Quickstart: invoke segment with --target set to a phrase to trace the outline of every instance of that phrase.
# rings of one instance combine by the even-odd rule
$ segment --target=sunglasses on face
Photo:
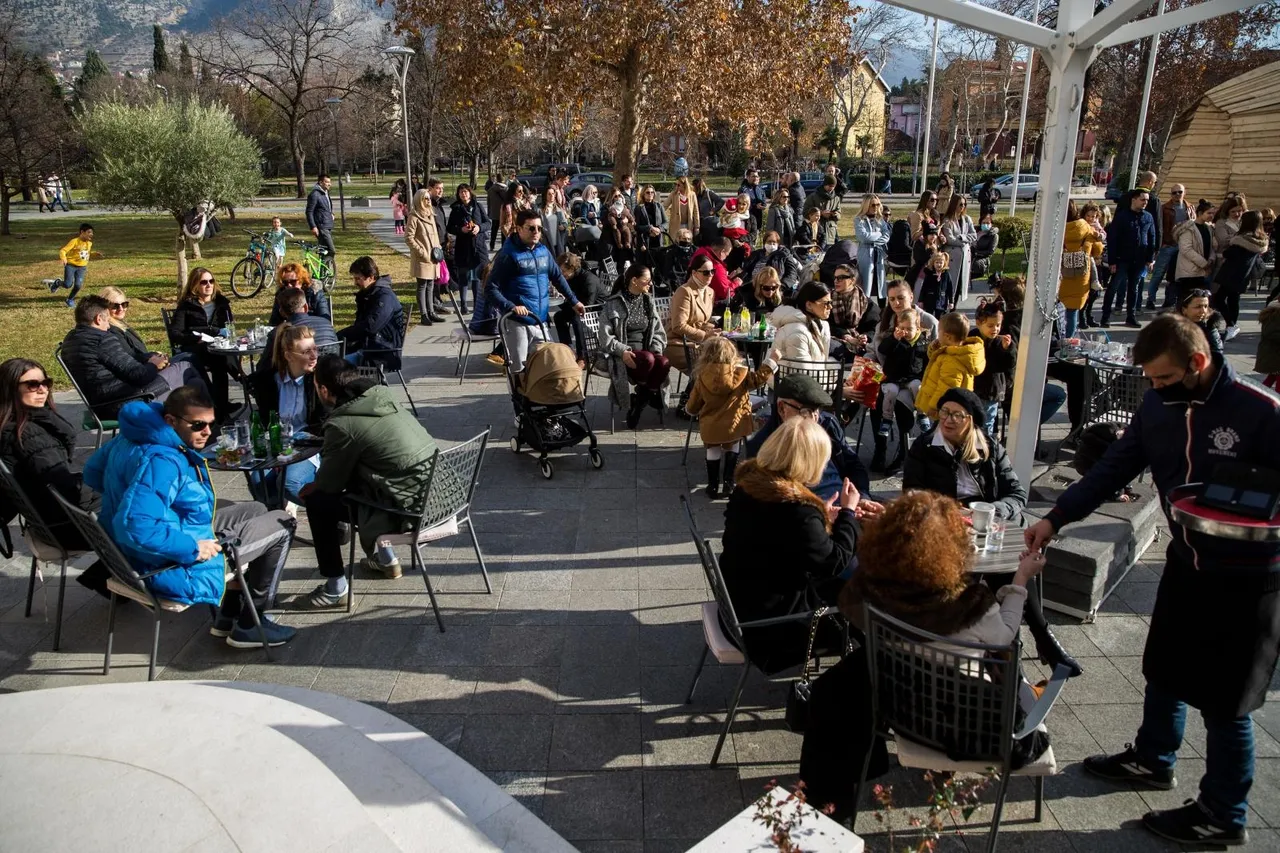
[[[281,280],[282,285],[289,286],[295,286],[299,283],[299,279],[295,277],[296,278],[284,279]]]
[[[852,276],[846,275],[835,275],[834,278],[835,281],[845,281],[852,280]]]
[[[824,299],[826,300],[821,300],[816,303],[819,307],[825,307],[830,308],[833,304],[830,299]]]
[[[198,284],[203,285],[210,285],[215,283],[215,281],[212,277],[207,279],[203,279],[199,280]]]
[[[714,272],[714,268],[699,268],[694,272],[705,275],[709,275]]]
[[[190,426],[193,431],[198,432],[202,432],[210,429],[213,425],[213,421],[195,420],[189,420],[178,416],[178,419]]]
[[[125,301],[108,303],[109,310],[124,310],[129,308],[130,304],[129,300],[123,300]]]
[[[536,225],[528,225],[524,227],[524,231],[525,230],[532,233],[539,233],[543,230],[542,226]]]
[[[1170,194],[1176,195],[1180,195],[1184,194],[1184,190],[1173,190]]]
[[[768,294],[777,292],[779,288],[776,286],[765,286],[761,288],[762,293]]]
[[[42,388],[51,389],[53,385],[53,381],[47,377],[42,380],[25,380],[18,383],[19,387],[28,392],[33,393],[37,392]]]

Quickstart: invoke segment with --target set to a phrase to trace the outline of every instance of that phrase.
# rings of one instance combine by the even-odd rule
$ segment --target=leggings
[[[1228,285],[1223,285],[1214,296],[1213,301],[1215,306],[1222,314],[1228,326],[1237,326],[1240,310],[1240,302],[1241,292]]]
[[[671,369],[671,363],[665,355],[637,349],[630,351],[637,365],[633,368],[627,368],[627,373],[630,380],[638,387],[653,391],[661,389],[667,378]]]

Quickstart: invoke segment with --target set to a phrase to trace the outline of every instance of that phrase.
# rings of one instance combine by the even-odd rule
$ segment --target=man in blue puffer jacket
[[[262,640],[239,590],[224,595],[226,565],[218,539],[238,541],[237,557],[248,564],[246,578],[256,601],[269,602],[288,554],[295,522],[283,512],[269,511],[260,503],[239,503],[215,512],[214,493],[202,451],[208,442],[215,415],[213,405],[202,388],[184,386],[172,392],[163,404],[136,401],[126,404],[119,413],[120,435],[89,458],[83,470],[84,482],[104,496],[98,520],[139,574],[165,568],[144,581],[155,596],[188,605],[222,605],[211,632],[236,648],[261,648]],[[293,637],[297,630],[274,622],[261,615],[268,643],[279,646]]]
[[[1280,542],[1248,542],[1209,536],[1186,529],[1169,518],[1171,540],[1151,617],[1142,670],[1147,681],[1142,724],[1132,745],[1119,754],[1085,759],[1085,771],[1108,780],[1169,790],[1175,785],[1173,771],[1189,705],[1200,710],[1208,733],[1206,763],[1199,799],[1182,808],[1148,813],[1142,823],[1158,835],[1187,844],[1244,844],[1247,798],[1252,783],[1254,745],[1250,713],[1263,705],[1280,652]],[[1027,548],[1038,552],[1063,525],[1084,518],[1149,467],[1162,500],[1177,486],[1211,479],[1218,464],[1233,461],[1280,471],[1280,395],[1240,379],[1221,355],[1211,356],[1207,339],[1196,324],[1178,314],[1160,315],[1139,333],[1132,355],[1152,384],[1126,431],[1088,473],[1061,496],[1046,518],[1025,531]]]
[[[532,343],[543,340],[543,331],[549,320],[550,285],[554,284],[557,290],[573,305],[579,316],[585,314],[585,307],[578,299],[564,277],[551,252],[541,241],[542,219],[537,211],[520,211],[516,217],[516,228],[492,262],[484,299],[501,315],[513,311],[517,317],[506,323],[501,331],[507,350],[507,359],[513,372],[519,373],[523,368]]]

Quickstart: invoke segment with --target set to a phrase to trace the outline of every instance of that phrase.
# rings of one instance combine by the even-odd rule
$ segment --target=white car
[[[1039,185],[1039,179],[1037,174],[1020,174],[1018,178],[1017,194],[1016,198],[1020,201],[1035,201]],[[1011,197],[1014,177],[1011,173],[997,178],[993,187],[997,194],[997,200]],[[972,186],[970,192],[970,197],[977,198],[983,184],[979,183]]]

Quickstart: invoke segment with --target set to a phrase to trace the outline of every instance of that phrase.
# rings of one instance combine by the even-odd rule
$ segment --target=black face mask
[[[1198,398],[1198,381],[1199,373],[1188,370],[1183,380],[1160,388],[1153,389],[1164,403],[1186,403]],[[1196,387],[1187,387],[1186,379],[1193,376],[1197,378]]]

